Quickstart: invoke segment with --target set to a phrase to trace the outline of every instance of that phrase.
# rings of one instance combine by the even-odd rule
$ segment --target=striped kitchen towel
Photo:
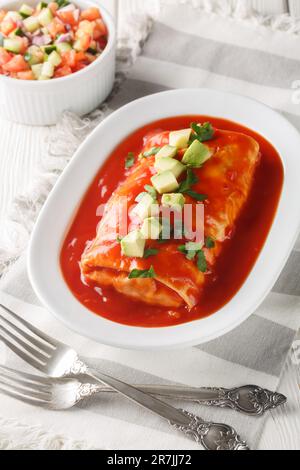
[[[237,21],[234,17],[218,15],[200,8],[195,10],[188,2],[172,2],[174,5],[165,5],[154,23],[153,30],[140,56],[120,90],[109,102],[109,108],[113,110],[136,98],[167,89],[187,87],[206,87],[237,92],[257,99],[280,111],[300,129],[300,112],[298,87],[300,83],[300,36],[288,34],[253,22]],[[242,384],[253,383],[271,389],[277,389],[282,369],[300,323],[300,245],[299,240],[294,251],[274,289],[258,310],[238,328],[221,338],[200,346],[167,352],[146,352],[126,351],[100,345],[72,333],[55,320],[38,302],[27,279],[24,257],[20,259],[1,281],[0,300],[51,335],[73,346],[81,355],[88,356],[87,362],[131,383],[147,383],[184,384],[192,386],[207,386],[234,387]],[[0,403],[0,443],[2,430],[17,422],[26,428],[27,435],[38,436],[36,448],[61,447],[124,449],[198,449],[197,445],[170,429],[167,423],[121,398],[107,395],[87,400],[71,411],[56,413],[31,407],[2,396]],[[208,420],[223,421],[234,426],[253,449],[257,447],[264,420],[244,416],[231,411],[201,407],[187,403],[177,404]],[[0,350],[1,360],[9,366],[24,369],[24,365],[9,350]],[[286,413],[293,412],[287,404]],[[9,445],[14,446],[12,437]]]

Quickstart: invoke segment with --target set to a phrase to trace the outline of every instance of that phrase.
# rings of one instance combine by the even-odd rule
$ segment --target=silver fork
[[[6,326],[0,325],[0,340],[16,354],[33,367],[50,377],[59,378],[70,376],[75,377],[83,374],[110,387],[129,399],[168,421],[170,425],[202,445],[206,450],[248,450],[246,443],[242,441],[236,431],[228,425],[221,423],[206,422],[200,418],[184,410],[177,409],[132,386],[101,372],[90,369],[79,357],[75,350],[47,335],[1,304],[0,305],[9,315],[9,319],[0,314],[0,319]],[[22,331],[24,326],[27,331]],[[21,325],[16,325],[15,321]]]
[[[116,391],[104,385],[91,383],[82,382],[75,378],[61,378],[57,379],[36,375],[29,374],[8,368],[0,365],[0,390],[5,394],[14,394],[14,398],[39,398],[36,404],[40,406],[58,410],[71,408],[83,400],[96,394],[116,393]],[[287,399],[283,395],[266,390],[256,386],[248,385],[233,389],[215,388],[199,388],[171,385],[139,384],[137,388],[149,394],[170,399],[174,399],[193,402],[198,404],[223,408],[227,407],[251,416],[260,416],[265,413],[268,409],[272,409],[285,403]],[[39,394],[39,397],[32,397],[27,388]],[[9,390],[4,390],[1,385],[10,386]],[[17,386],[24,386],[26,389],[19,390]],[[13,383],[8,384],[8,379]],[[43,396],[47,392],[47,397]]]

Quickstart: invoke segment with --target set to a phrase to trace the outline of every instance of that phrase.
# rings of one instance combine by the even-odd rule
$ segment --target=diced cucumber
[[[182,161],[182,162],[191,167],[198,168],[199,168],[209,159],[210,159],[213,154],[213,152],[208,146],[203,144],[197,140],[195,140],[190,146],[184,154]]]
[[[3,47],[4,41],[4,37],[2,33],[0,33],[0,47]]]
[[[38,19],[39,23],[43,26],[46,26],[53,21],[53,15],[50,9],[48,8],[43,8],[40,13],[39,12]]]
[[[19,11],[20,15],[24,18],[27,18],[34,14],[34,9],[28,5],[27,4],[23,4],[20,9]]]
[[[53,77],[54,73],[54,65],[50,62],[46,61],[48,62],[44,62],[42,66],[42,70],[41,75],[49,78]]]
[[[158,192],[160,194],[168,193],[171,192],[175,191],[179,188],[179,184],[176,178],[172,172],[170,171],[166,171],[164,172],[156,175],[151,178],[151,181],[154,187]]]
[[[7,38],[5,39],[4,40],[3,45],[6,50],[10,52],[16,53],[16,54],[20,53],[21,49],[22,49],[22,45],[19,40],[11,38]]]
[[[76,51],[81,52],[79,51],[83,51],[82,44],[81,46],[81,42],[80,40],[76,40],[73,45],[73,47]]]
[[[41,50],[44,52],[49,55],[50,54],[54,51],[56,51],[56,46],[54,45],[46,45],[48,46],[43,46],[42,45]]]
[[[154,240],[158,239],[162,230],[162,227],[160,223],[158,218],[152,217],[145,219],[141,228],[141,232],[145,239],[150,239]]]
[[[186,129],[182,130],[176,131],[170,133],[169,138],[169,144],[176,147],[180,149],[187,147],[191,135],[192,129]]]
[[[52,78],[47,76],[42,75],[37,79],[40,80],[49,80]]]
[[[32,33],[39,29],[40,28],[40,24],[38,18],[33,16],[31,16],[29,17],[23,21],[24,26],[28,32]]]
[[[31,67],[34,77],[38,80],[41,76],[42,72],[43,64],[34,64],[36,65],[32,65]]]
[[[151,215],[153,216],[158,214],[159,212],[159,208],[157,204],[154,204],[154,200],[150,194],[144,194],[142,198],[138,203],[136,207],[133,210],[133,214],[137,215],[141,221],[142,220],[143,220]]]
[[[136,230],[131,232],[121,240],[121,246],[122,254],[129,257],[135,257],[142,258],[144,254],[145,243],[145,239],[142,234],[139,230]]]
[[[37,11],[39,11],[39,12],[43,9],[47,8],[48,6],[49,5],[45,2],[39,2],[37,6]]]
[[[24,57],[27,62],[32,66],[33,65],[39,64],[43,62],[43,56],[41,50],[38,46],[33,45],[28,48],[27,52]]]
[[[65,42],[59,43],[56,42],[55,45],[57,50],[60,54],[64,52],[70,51],[72,48],[70,44]]]
[[[185,197],[180,193],[174,193],[170,194],[164,194],[162,197],[162,205],[168,207],[176,209],[182,209],[185,203]]]
[[[55,50],[51,52],[51,53],[48,57],[48,62],[49,62],[55,67],[59,65],[62,61],[61,57]]]
[[[177,179],[185,170],[186,172],[186,166],[177,160],[173,158],[166,157],[162,158],[158,158],[156,157],[155,165],[154,166],[156,170],[160,173],[164,172],[165,171],[171,171]]]
[[[156,155],[156,158],[172,158],[176,156],[177,152],[177,148],[173,146],[167,145],[166,145],[162,147]]]

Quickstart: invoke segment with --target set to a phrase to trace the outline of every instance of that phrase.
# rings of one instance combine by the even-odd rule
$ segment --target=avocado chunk
[[[168,193],[174,191],[179,188],[179,184],[174,174],[170,171],[165,171],[156,175],[151,178],[151,181],[154,187],[160,195],[161,194]]]
[[[162,197],[162,205],[166,207],[169,207],[176,210],[181,210],[183,207],[185,203],[185,197],[180,193],[174,193],[170,194],[164,194]]]
[[[165,171],[170,171],[174,174],[175,178],[178,178],[185,170],[186,172],[186,166],[177,160],[173,158],[166,157],[164,158],[160,158],[156,159],[154,166],[156,170],[160,173],[164,172]]]
[[[190,167],[199,168],[211,157],[213,153],[211,149],[197,140],[195,140],[186,151],[183,157],[182,162]]]
[[[121,250],[123,255],[130,257],[135,257],[142,258],[144,254],[145,243],[145,239],[142,234],[139,230],[136,230],[131,232],[121,240]]]
[[[132,212],[139,217],[141,221],[150,216],[153,216],[158,215],[159,211],[159,207],[158,205],[154,203],[154,201],[153,197],[149,194],[144,194],[143,196],[136,206],[133,210]]]
[[[160,223],[158,218],[152,217],[145,219],[141,228],[141,232],[145,239],[150,239],[154,240],[158,239],[162,230],[162,227]]]
[[[164,145],[159,151],[156,156],[157,160],[159,158],[173,158],[176,156],[177,152],[177,148],[173,146],[168,145]]]
[[[185,130],[174,131],[170,133],[169,138],[169,145],[172,146],[176,147],[178,149],[182,149],[188,147],[188,145],[191,135],[192,129],[183,129]]]

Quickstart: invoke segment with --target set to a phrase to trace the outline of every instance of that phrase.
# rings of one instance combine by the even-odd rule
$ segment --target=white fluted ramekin
[[[95,109],[109,94],[113,86],[115,73],[116,32],[114,22],[110,14],[99,4],[86,0],[74,0],[80,8],[87,8],[93,6],[98,6],[109,31],[108,43],[101,56],[84,69],[66,77],[52,79],[47,81],[28,81],[15,79],[0,75],[0,109],[1,117],[20,123],[30,125],[51,125],[57,122],[63,111],[68,110],[75,112],[79,115],[83,115]],[[18,9],[24,1],[16,1],[1,3],[1,8],[10,10]],[[38,0],[27,0],[26,3],[30,5],[36,5]]]

